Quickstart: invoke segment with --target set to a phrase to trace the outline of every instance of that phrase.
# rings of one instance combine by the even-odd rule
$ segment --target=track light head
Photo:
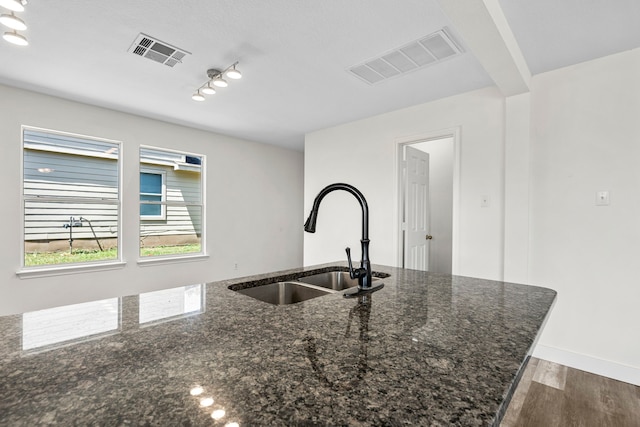
[[[205,100],[205,98],[200,92],[200,90],[199,90],[191,96],[194,101],[198,101],[200,102]]]
[[[223,88],[228,86],[228,82],[222,78],[220,76],[213,80],[214,87],[215,86]]]
[[[14,0],[0,0],[0,6],[15,12],[22,12],[26,9],[24,9],[24,4],[26,4],[26,1]]]
[[[27,29],[27,27],[25,22],[19,18],[15,16],[13,12],[10,14],[4,14],[0,15],[0,23],[14,30],[22,31]]]
[[[212,95],[216,93],[216,89],[211,86],[211,82],[208,82],[206,86],[204,86],[201,90],[201,92],[208,95]]]
[[[226,73],[225,75],[230,78],[235,80],[243,78],[242,77],[242,75],[240,71],[236,69],[236,64],[234,64]]]
[[[6,32],[3,34],[3,38],[7,41],[13,44],[20,46],[26,46],[29,44],[27,39],[25,37],[13,30],[14,31]]]

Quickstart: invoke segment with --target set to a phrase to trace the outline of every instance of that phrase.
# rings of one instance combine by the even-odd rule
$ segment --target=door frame
[[[457,127],[445,129],[397,138],[395,141],[396,146],[395,153],[395,174],[396,184],[395,188],[396,198],[395,223],[395,234],[397,266],[403,266],[402,212],[403,206],[403,196],[402,192],[403,184],[403,154],[404,146],[411,145],[416,143],[447,138],[453,138],[453,207],[452,230],[452,274],[459,274],[460,241],[460,208],[461,204],[460,200],[461,194],[460,188],[461,176],[461,154],[460,141],[461,129],[458,125]]]

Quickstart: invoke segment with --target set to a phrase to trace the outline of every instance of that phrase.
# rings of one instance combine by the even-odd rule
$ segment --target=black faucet
[[[372,278],[371,265],[369,257],[368,221],[369,219],[368,206],[365,197],[358,189],[351,185],[343,183],[336,183],[327,186],[319,192],[314,201],[312,209],[305,223],[304,228],[306,232],[315,233],[319,206],[323,198],[329,193],[336,190],[343,190],[348,192],[355,196],[359,203],[362,209],[362,235],[361,242],[362,256],[359,268],[354,269],[351,260],[350,247],[346,248],[350,277],[353,279],[358,279],[358,287],[353,291],[345,293],[345,296],[350,297],[379,290],[384,286],[383,283],[372,285]]]

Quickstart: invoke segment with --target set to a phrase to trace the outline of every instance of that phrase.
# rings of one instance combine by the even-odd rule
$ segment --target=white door
[[[406,268],[428,271],[429,249],[430,237],[428,233],[429,225],[429,154],[405,145],[405,158],[406,176],[404,189],[405,193],[405,223],[404,227],[405,233],[404,264]]]

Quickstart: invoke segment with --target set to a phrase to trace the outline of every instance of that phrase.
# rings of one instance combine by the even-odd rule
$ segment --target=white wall
[[[635,367],[635,383],[640,383],[640,49],[630,51],[539,75],[532,80],[532,172],[530,281],[558,290],[558,300],[540,343],[554,350],[564,350],[579,355],[616,363],[622,372],[628,367]],[[609,190],[611,202],[610,206],[595,206],[596,191]],[[613,377],[616,372],[602,372]]]
[[[456,274],[494,279],[502,279],[503,240],[502,233],[503,174],[503,131],[504,99],[496,88],[488,88],[307,134],[305,141],[305,212],[309,212],[314,197],[323,187],[331,183],[343,181],[354,185],[362,191],[368,202],[370,210],[371,259],[373,263],[397,265],[397,195],[396,148],[398,141],[408,141],[412,135],[419,135],[459,127],[461,138],[460,214],[459,229],[459,254]],[[358,204],[351,195],[333,193],[325,198],[320,208],[316,235],[304,234],[304,261],[305,265],[344,259],[344,246],[359,247],[360,231],[360,216]],[[491,205],[487,208],[480,208],[481,195],[490,195]]]
[[[0,213],[3,225],[3,243],[0,247],[0,314],[9,314],[66,304],[204,282],[223,278],[296,267],[302,264],[302,224],[301,220],[303,165],[302,153],[166,123],[0,85],[0,97],[3,106],[0,118],[0,158],[4,159],[0,172],[4,190]],[[122,227],[124,268],[114,270],[38,278],[19,279],[16,274],[20,266],[20,248],[22,244],[20,193],[21,169],[20,160],[21,140],[20,125],[26,125],[123,141],[123,188],[130,189],[124,194]],[[147,266],[137,265],[139,210],[137,189],[139,184],[138,159],[140,144],[203,154],[207,156],[206,186],[207,260]]]
[[[440,273],[446,273],[451,274],[452,270],[453,186],[454,137],[425,141],[410,145],[413,147],[429,154],[429,196],[430,216],[429,233],[434,237],[429,243],[429,271]]]
[[[305,149],[305,209],[309,210],[313,197],[322,186],[335,181],[347,181],[359,187],[370,202],[372,222],[371,241],[373,262],[395,265],[395,141],[409,135],[457,126],[461,127],[460,263],[456,274],[485,278],[514,280],[558,290],[558,299],[534,354],[553,361],[640,385],[640,153],[640,48],[533,77],[531,93],[505,99],[494,89],[485,89],[308,134]],[[328,196],[320,210],[317,235],[304,237],[305,265],[341,258],[340,247],[358,238],[358,220],[353,201],[330,200]],[[595,206],[596,191],[609,190],[611,206]],[[480,195],[490,195],[490,208],[480,208]]]
[[[506,98],[505,111],[505,182],[504,249],[504,280],[513,283],[529,283],[528,269],[529,261],[530,231],[529,227],[530,203],[530,186],[531,174],[530,170],[531,156],[530,152],[531,142],[531,93],[524,93]]]

